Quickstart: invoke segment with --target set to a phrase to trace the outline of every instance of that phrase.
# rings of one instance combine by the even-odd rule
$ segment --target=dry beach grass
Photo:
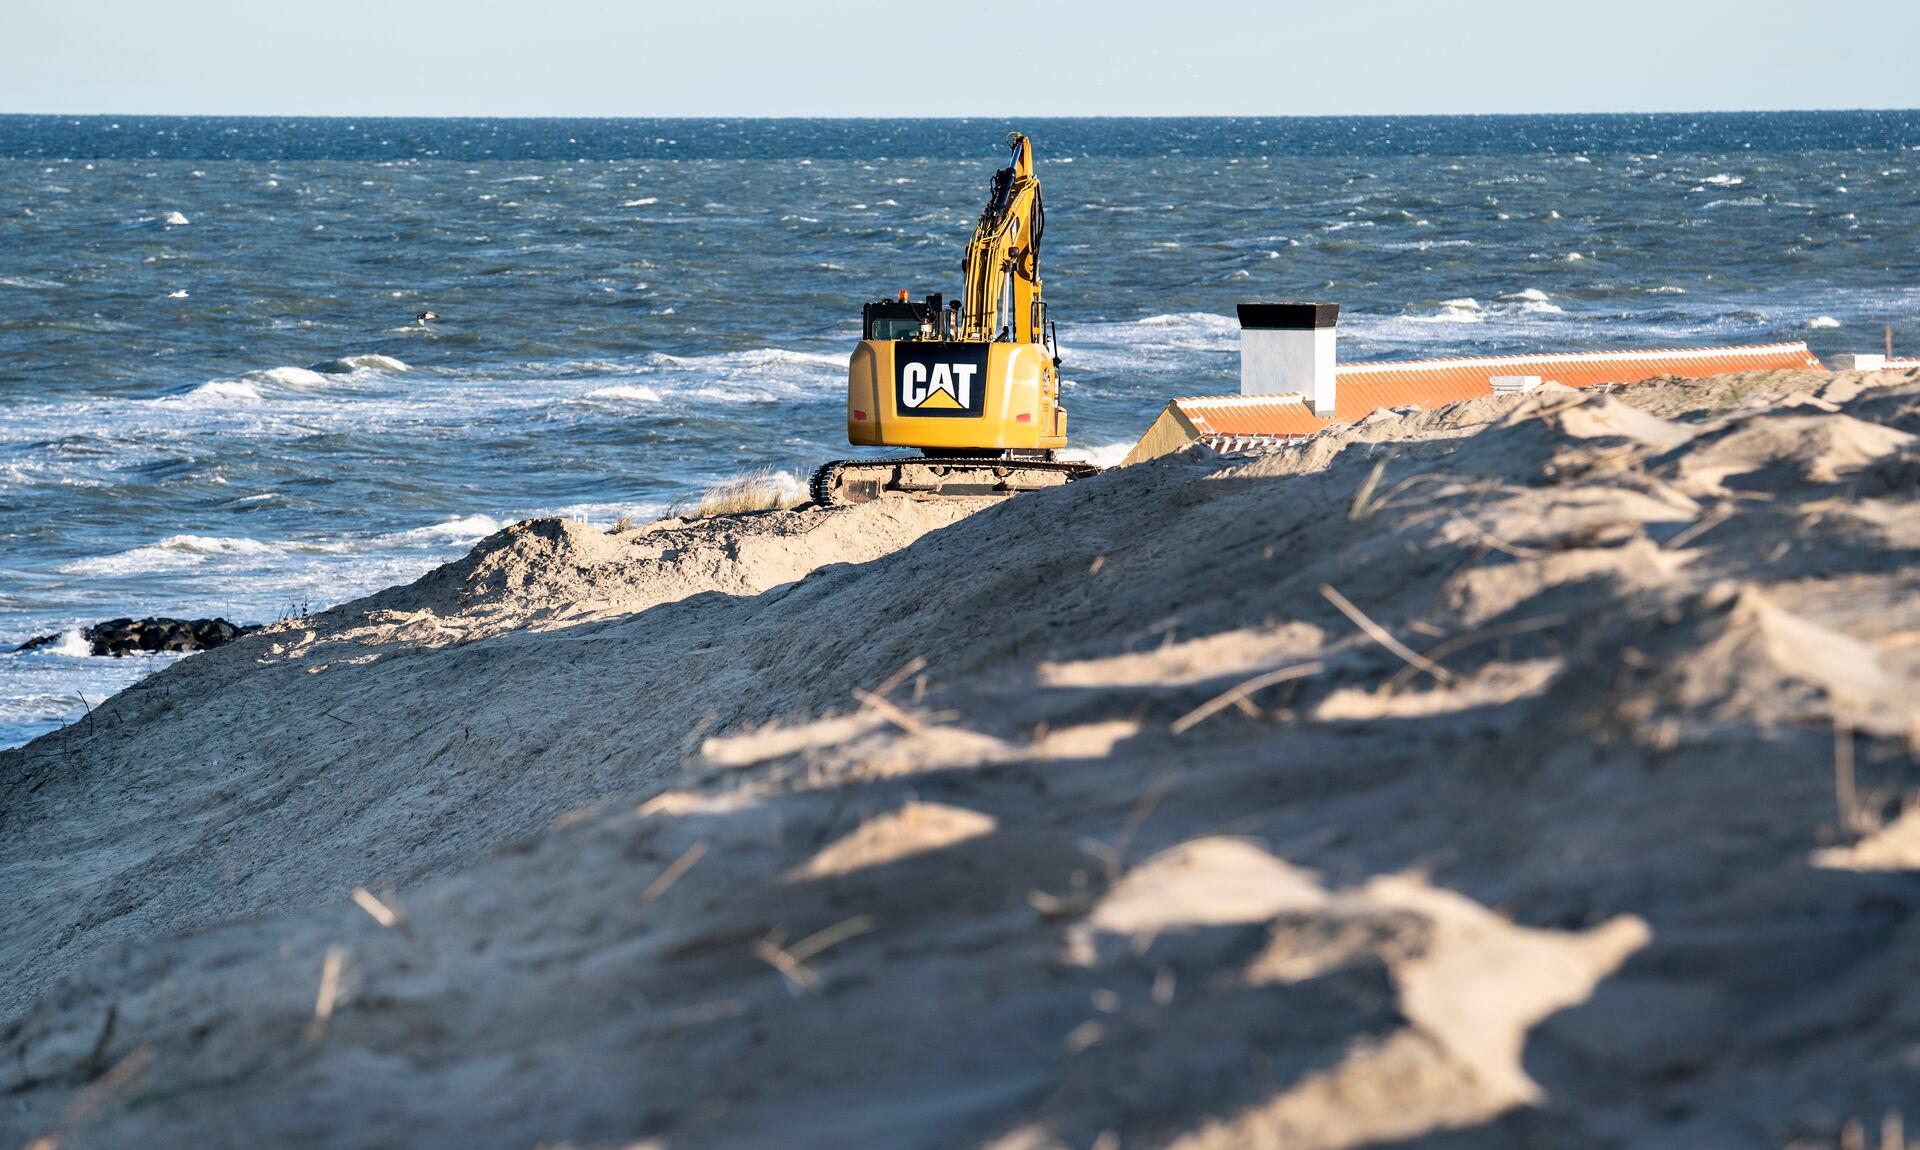
[[[614,536],[555,521],[516,525],[424,579],[189,659],[99,707],[95,718],[0,759],[0,917],[0,1134],[81,1145],[1082,1147],[1855,1146],[1920,1113],[1919,894],[1920,794],[1920,376],[1795,373],[1484,399],[1333,431],[1300,448],[1240,459],[1194,451],[1001,504],[910,504],[667,520]]]

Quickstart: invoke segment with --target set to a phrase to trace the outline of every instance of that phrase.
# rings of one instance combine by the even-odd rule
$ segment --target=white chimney
[[[1300,394],[1318,417],[1332,418],[1335,410],[1336,332],[1338,305],[1318,303],[1241,303],[1237,308],[1241,330],[1241,390],[1243,395]]]

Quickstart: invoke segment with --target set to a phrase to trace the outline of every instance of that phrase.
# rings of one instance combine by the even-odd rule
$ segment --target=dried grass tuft
[[[806,502],[807,496],[804,486],[787,472],[761,471],[726,480],[708,489],[693,509],[685,514],[684,518],[693,519],[795,508]]]

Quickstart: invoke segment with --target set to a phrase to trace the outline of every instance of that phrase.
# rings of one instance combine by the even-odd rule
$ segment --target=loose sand
[[[1224,459],[1201,448],[1004,504],[873,506],[664,523],[616,536],[550,520],[511,527],[427,578],[186,660],[0,762],[0,1146],[51,1135],[67,1146],[899,1147],[1862,1146],[1902,1113],[1920,1130],[1920,811],[1920,407],[1920,375],[1788,373],[1478,400],[1329,432],[1300,449]]]

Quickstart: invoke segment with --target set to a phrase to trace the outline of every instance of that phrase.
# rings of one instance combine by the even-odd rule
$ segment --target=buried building
[[[1241,394],[1172,399],[1125,459],[1124,464],[1155,458],[1199,441],[1227,451],[1300,441],[1335,423],[1354,423],[1376,410],[1413,406],[1428,408],[1486,395],[1528,391],[1545,383],[1579,389],[1664,377],[1697,378],[1736,372],[1823,368],[1804,342],[1688,349],[1563,353],[1341,364],[1336,361],[1337,303],[1246,303],[1238,306],[1241,329]]]

